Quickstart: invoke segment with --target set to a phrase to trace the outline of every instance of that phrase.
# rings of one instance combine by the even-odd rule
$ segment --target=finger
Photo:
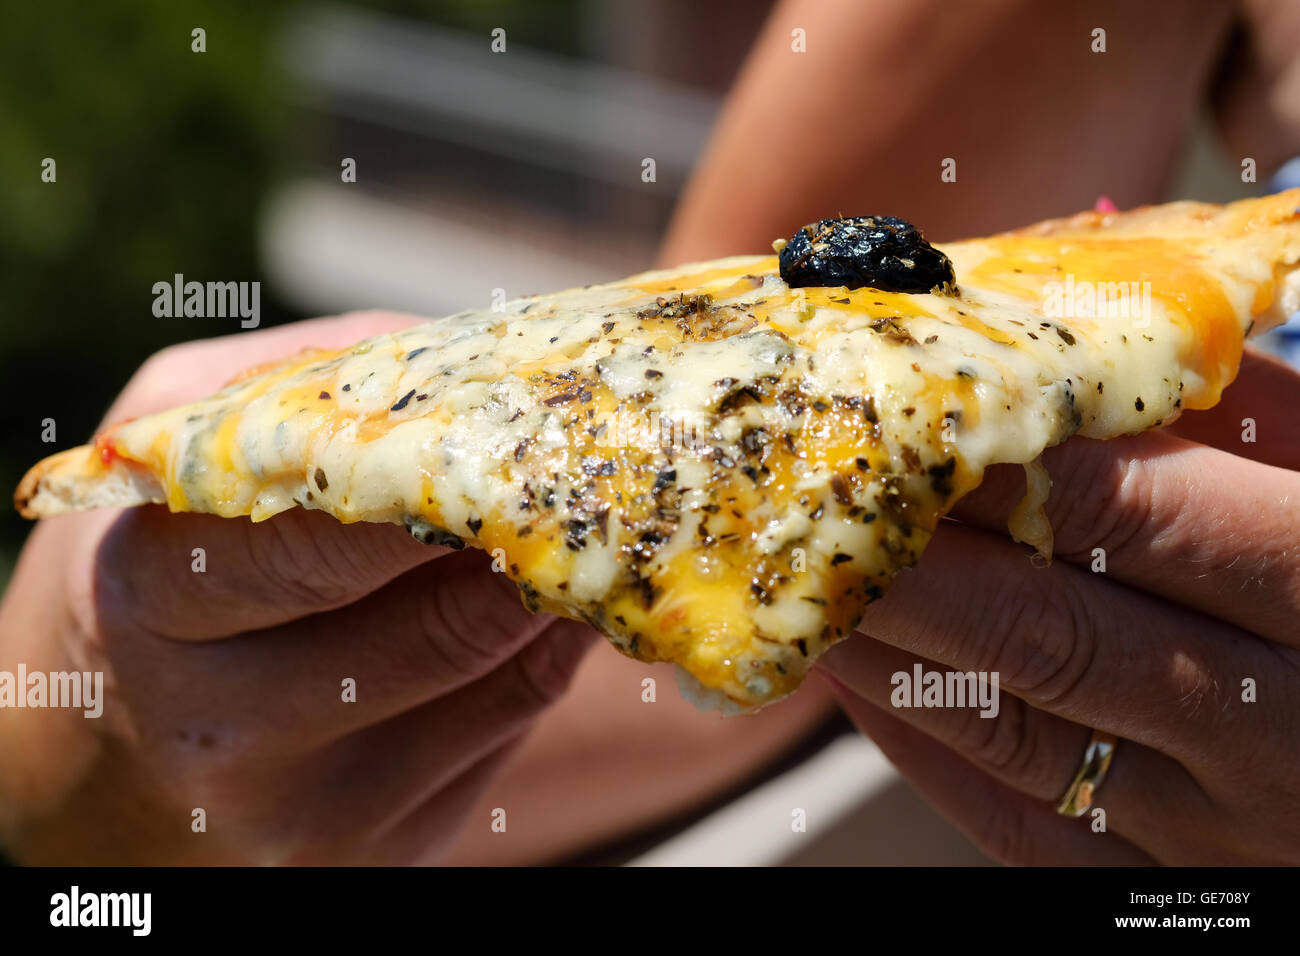
[[[529,613],[506,575],[490,573],[486,555],[466,553],[415,569],[369,597],[329,613],[315,615],[274,628],[198,644],[126,635],[106,646],[120,697],[133,702],[134,724],[162,737],[162,745],[199,765],[228,760],[263,760],[317,746],[389,719],[459,690],[505,664],[548,631],[553,641],[568,641],[575,647],[590,647],[596,633],[582,623]]]
[[[476,802],[518,749],[522,735],[491,751],[444,788],[410,824],[379,835],[364,834],[342,816],[351,802],[339,796],[367,782],[332,768],[334,790],[315,790],[304,796],[301,783],[320,774],[319,764],[306,760],[289,774],[282,764],[273,776],[268,769],[265,780],[255,780],[263,803],[238,816],[227,806],[223,828],[238,854],[235,859],[247,865],[362,865],[379,866],[436,864],[447,857]],[[242,784],[247,787],[254,778],[244,777]],[[267,793],[275,793],[275,799],[266,802]]]
[[[534,641],[483,678],[452,693],[353,736],[347,744],[356,759],[363,759],[379,789],[389,794],[387,802],[392,809],[380,827],[387,830],[416,812],[450,781],[461,774],[487,752],[521,735],[542,712],[554,704],[566,691],[579,664],[598,637],[592,630],[562,626],[564,622],[553,621]]]
[[[891,645],[960,670],[999,674],[1000,687],[1030,704],[1071,721],[1137,741],[1172,756],[1195,773],[1202,768],[1234,766],[1242,759],[1241,738],[1256,736],[1261,719],[1283,728],[1293,723],[1291,696],[1283,693],[1277,701],[1244,705],[1239,698],[1242,677],[1260,677],[1278,669],[1277,657],[1267,643],[1205,617],[1064,563],[1033,569],[1018,547],[975,529],[949,523],[937,532],[923,556],[919,572],[899,575],[886,597],[868,607],[858,630]]]
[[[334,520],[296,510],[261,524],[196,515],[169,515],[165,509],[145,507],[126,512],[98,554],[98,579],[76,582],[86,604],[101,603],[112,618],[134,615],[140,627],[170,637],[205,638],[268,625],[343,604],[371,591],[416,564],[446,552],[421,548],[405,535],[387,526],[359,524],[345,531]],[[106,422],[146,414],[212,393],[241,369],[266,361],[291,355],[304,347],[343,347],[365,337],[409,325],[416,317],[393,313],[367,312],[182,344],[165,349],[145,363],[110,410]],[[207,571],[196,570],[197,549],[202,549]]]
[[[1155,860],[1114,833],[1096,833],[1082,820],[1063,817],[1044,804],[994,779],[927,735],[831,680],[832,689],[855,724],[866,733],[927,801],[957,825],[983,852],[999,862],[1017,865],[1152,865]]]
[[[1054,531],[1057,556],[1161,596],[1280,642],[1300,647],[1300,547],[1300,474],[1253,462],[1170,435],[1154,432],[1103,442],[1075,439],[1047,451],[1042,458],[1054,483],[1045,509]],[[1000,532],[1026,489],[1019,469],[991,469],[983,485],[960,502],[953,514],[965,523]]]
[[[897,688],[916,671],[945,673],[947,668],[859,634],[836,646],[819,660],[818,667],[854,695],[920,731],[994,779],[1055,808],[1078,771],[1091,736],[1091,729],[1034,708],[1012,695],[999,694],[995,707],[983,708],[973,699],[960,706],[898,706]],[[1179,844],[1214,823],[1208,801],[1186,769],[1168,757],[1130,741],[1122,741],[1094,805],[1105,809],[1107,827],[1147,850],[1165,857],[1177,853]]]
[[[551,626],[519,652],[482,678],[415,709],[337,741],[322,752],[317,768],[301,780],[300,789],[315,796],[300,802],[311,805],[311,816],[303,824],[309,832],[326,831],[339,820],[349,820],[349,833],[361,843],[383,842],[396,833],[427,828],[432,819],[445,819],[447,791],[491,755],[519,740],[540,714],[561,698],[595,634]]]
[[[416,566],[450,553],[449,549],[417,543],[401,526],[367,523],[344,525],[323,512],[294,509],[262,522],[195,514],[171,514],[162,506],[149,505],[122,512],[99,542],[82,585],[101,630],[111,633],[134,629],[172,639],[204,640],[267,627],[352,603]]]
[[[1246,349],[1236,381],[1224,393],[1219,403],[1211,409],[1187,412],[1165,429],[1182,438],[1220,449],[1231,454],[1294,471],[1300,471],[1300,430],[1295,427],[1295,415],[1300,406],[1300,373],[1278,358],[1254,349]]]
[[[389,832],[380,835],[375,841],[374,862],[389,865],[394,861],[414,865],[427,865],[445,862],[456,846],[457,840],[468,827],[480,826],[486,829],[499,824],[507,829],[496,829],[496,833],[510,833],[508,808],[493,808],[502,812],[480,820],[471,817],[477,801],[515,756],[527,734],[523,734],[508,742],[480,761]]]

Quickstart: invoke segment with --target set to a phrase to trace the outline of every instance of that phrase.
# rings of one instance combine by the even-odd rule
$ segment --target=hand
[[[1056,533],[1056,560],[1040,567],[1005,536],[1005,520],[1025,488],[1017,470],[996,469],[939,530],[915,571],[900,575],[889,595],[868,610],[857,635],[830,651],[819,664],[846,710],[925,796],[996,860],[1028,864],[1300,864],[1300,567],[1300,433],[1293,420],[1300,403],[1300,376],[1273,360],[1248,353],[1240,378],[1215,410],[1188,414],[1171,429],[1105,442],[1071,440],[1044,456],[1055,485],[1047,509]],[[998,672],[1002,691],[998,716],[982,719],[977,708],[893,708],[891,676],[918,663],[925,669]],[[1094,832],[1092,815],[1067,819],[1053,809],[1081,764],[1091,727],[1122,738],[1093,805],[1105,811],[1105,832]],[[1241,441],[1245,418],[1254,419],[1257,442]],[[1104,550],[1105,573],[1093,572],[1096,548]],[[1242,699],[1247,678],[1255,683],[1255,703]]]
[[[370,524],[346,527],[323,513],[294,510],[258,524],[150,507],[69,515],[42,522],[28,542],[0,613],[0,669],[103,671],[107,699],[98,721],[66,709],[0,709],[0,839],[20,861],[35,863],[396,863],[436,861],[446,853],[477,797],[542,711],[559,697],[596,634],[584,625],[526,612],[506,576],[489,572],[486,555],[418,545],[402,527]],[[139,415],[207,395],[242,368],[313,345],[338,347],[415,321],[399,315],[359,314],[172,347],[152,358],[132,380],[106,420]],[[206,572],[192,571],[192,549],[205,549]],[[355,680],[355,702],[344,702],[343,683]],[[192,828],[201,807],[206,831]]]

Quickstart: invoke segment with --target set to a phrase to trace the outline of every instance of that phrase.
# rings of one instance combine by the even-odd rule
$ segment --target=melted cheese
[[[958,276],[955,294],[904,295],[869,289],[790,289],[779,279],[775,257],[741,257],[635,276],[622,282],[509,303],[502,312],[469,312],[383,336],[337,353],[310,352],[238,382],[206,401],[120,426],[99,439],[101,469],[129,460],[156,477],[170,508],[263,519],[292,506],[325,509],[343,521],[403,522],[421,535],[437,529],[498,554],[530,606],[588,620],[629,655],[678,663],[698,682],[740,706],[762,705],[793,690],[818,654],[851,631],[867,602],[880,596],[899,568],[916,562],[938,520],[993,462],[1033,463],[1045,448],[1076,433],[1102,438],[1146,429],[1215,402],[1235,373],[1245,332],[1296,290],[1290,275],[1300,255],[1295,193],[1223,208],[1184,204],[1120,215],[1088,214],[993,238],[944,246]],[[1017,533],[1047,551],[1051,546],[1039,510],[1050,482],[1036,465]],[[1104,297],[1111,287],[1135,293],[1127,301]]]

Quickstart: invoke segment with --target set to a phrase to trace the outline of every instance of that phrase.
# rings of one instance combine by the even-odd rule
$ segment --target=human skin
[[[888,597],[869,608],[854,637],[828,652],[817,665],[852,718],[928,799],[996,860],[1029,864],[1300,864],[1300,650],[1300,436],[1293,422],[1300,398],[1300,375],[1271,359],[1252,354],[1221,406],[1209,412],[1190,413],[1174,428],[1103,442],[1073,439],[1043,456],[1055,484],[1046,510],[1055,532],[1055,560],[1044,568],[1005,536],[1005,521],[1024,489],[1018,475],[999,468],[942,524],[915,571],[899,575]],[[894,708],[892,673],[925,669],[999,673],[1001,712],[990,720],[969,709]],[[1105,810],[1105,832],[1053,810],[1079,765],[1091,727],[1121,739],[1095,805]],[[1253,421],[1255,442],[1242,441],[1246,419]],[[1104,553],[1105,572],[1093,570]]]
[[[1242,158],[1255,159],[1259,181],[1300,150],[1300,8],[1287,0],[1181,0],[1144,4],[1064,0],[1046,4],[1028,0],[786,0],[775,7],[742,70],[671,224],[659,257],[663,265],[769,250],[771,241],[827,215],[890,214],[913,221],[934,241],[978,236],[1089,208],[1100,194],[1109,196],[1121,209],[1161,200],[1198,110],[1210,113],[1234,170]],[[1245,28],[1245,41],[1226,62],[1223,56],[1235,17]],[[1091,32],[1106,29],[1107,52],[1092,52]],[[943,159],[955,159],[956,182],[939,178]],[[804,30],[806,53],[791,51],[794,29]]]
[[[226,567],[259,555],[285,586],[261,599],[272,606],[310,590],[322,603],[297,606],[326,627],[285,654],[287,622],[262,629],[265,647],[247,651],[246,667],[254,672],[283,655],[278,674],[320,668],[319,688],[296,688],[288,676],[275,692],[297,700],[287,715],[240,696],[241,675],[216,648],[248,645],[209,631],[191,658],[176,640],[117,639],[112,648],[132,665],[135,714],[120,733],[60,712],[0,711],[0,837],[30,861],[384,861],[531,862],[552,859],[686,809],[734,784],[801,737],[827,713],[827,693],[814,679],[789,700],[743,721],[697,714],[677,698],[661,670],[619,658],[578,629],[572,646],[522,616],[505,621],[488,660],[476,660],[474,688],[492,674],[528,698],[526,649],[544,639],[563,652],[548,688],[497,719],[498,733],[477,734],[470,752],[494,755],[452,784],[439,780],[439,737],[430,731],[388,737],[324,720],[308,706],[317,694],[338,700],[337,673],[352,666],[358,632],[367,658],[416,656],[429,641],[417,607],[383,635],[341,613],[366,597],[328,589],[358,580],[387,602],[399,578],[439,567],[426,547],[413,552],[399,529],[340,529],[316,515],[276,517],[254,538],[229,544]],[[1163,18],[1160,5],[1028,9],[1015,3],[873,5],[868,21],[830,2],[781,5],[755,53],[663,250],[665,263],[754,250],[828,210],[902,212],[939,240],[1081,209],[1104,191],[1124,206],[1151,199],[1163,182],[1226,25],[1225,4],[1190,4]],[[75,655],[101,654],[94,609],[87,599],[96,570],[88,560],[118,517],[105,512],[46,521],[34,534],[0,613],[0,667],[60,668]],[[337,327],[308,325],[189,347],[151,363],[112,415],[164,407],[208,393],[240,367],[311,344],[342,344],[405,319],[369,316]],[[1268,25],[1259,61],[1218,91],[1220,126],[1238,154],[1258,157],[1262,176],[1295,142],[1286,108],[1296,21],[1281,4],[1253,3],[1246,11]],[[144,521],[181,529],[178,561],[188,574],[190,546],[215,520],[142,509],[136,536],[118,538],[113,553],[148,570]],[[401,814],[377,789],[395,789],[366,774],[385,760],[407,767],[426,804],[386,830],[364,819]],[[960,789],[935,785],[910,756],[929,738],[898,724],[904,745],[887,745],[891,725],[878,720],[872,732],[922,788],[941,802],[966,799]],[[1112,31],[1111,69],[1082,74],[1069,56],[1101,15]],[[368,568],[331,564],[330,580],[294,580],[297,536],[331,560],[345,546]],[[1241,429],[1227,412],[1187,416],[1179,426],[1229,449]],[[810,61],[841,66],[812,74],[789,74],[789,27],[809,30]],[[1017,858],[1016,847],[986,820],[965,823],[996,854]],[[941,192],[937,163],[959,142],[959,181]],[[171,613],[198,619],[214,610],[180,590]],[[529,825],[494,834],[489,813],[499,805]],[[299,767],[336,776],[279,791]],[[208,835],[191,834],[189,811],[200,804],[211,812]],[[657,675],[661,691],[652,711],[640,699],[640,680]],[[475,586],[464,593],[510,608],[515,597]],[[413,724],[431,701],[393,698]],[[982,55],[992,37],[1029,59]],[[1231,405],[1260,372],[1254,364],[1225,399]],[[435,675],[417,660],[409,665],[425,694]],[[153,739],[168,730],[188,734],[165,747]],[[346,635],[348,654],[320,656]],[[223,735],[193,729],[225,719]],[[995,803],[991,812],[1017,813],[1018,803]],[[441,590],[421,579],[423,601]],[[1144,40],[1125,50],[1125,29]],[[403,719],[391,715],[376,726],[396,728]]]
[[[1160,432],[1102,442],[1071,440],[1043,457],[1055,483],[1047,511],[1056,533],[1056,561],[1036,568],[1005,533],[1005,520],[1025,489],[1018,469],[996,468],[941,527],[915,570],[901,574],[886,597],[869,608],[856,636],[829,651],[817,667],[846,711],[926,797],[997,860],[1020,863],[1300,863],[1300,626],[1300,435],[1294,423],[1300,376],[1273,361],[1249,354],[1239,378],[1214,411],[1192,413]],[[938,239],[985,233],[1084,208],[1106,193],[1122,208],[1158,199],[1192,115],[1209,85],[1230,19],[1237,12],[1251,28],[1251,58],[1234,62],[1211,90],[1217,128],[1234,154],[1256,158],[1261,178],[1300,148],[1300,9],[1285,3],[1031,4],[1016,0],[976,0],[968,4],[791,0],[778,6],[751,56],[671,228],[661,258],[665,264],[761,248],[826,214],[900,213]],[[920,662],[928,670],[999,671],[1003,705],[997,719],[980,719],[974,710],[893,708],[891,676]],[[1105,833],[1052,809],[1078,768],[1093,726],[1122,738],[1097,804],[1107,811]],[[1087,41],[1093,26],[1108,28],[1109,53],[1092,55]],[[791,52],[791,29],[806,30],[808,55]],[[957,158],[957,182],[941,181],[940,160]],[[1256,703],[1241,699],[1246,678],[1258,682]],[[1106,573],[1093,573],[1094,548],[1105,549]],[[1244,419],[1256,422],[1256,441],[1243,442]]]
[[[0,843],[25,863],[426,863],[446,861],[465,831],[493,834],[493,843],[459,849],[457,862],[530,862],[578,849],[688,808],[703,796],[734,786],[833,705],[822,691],[742,725],[699,713],[678,699],[670,677],[653,707],[641,701],[644,675],[665,676],[603,647],[583,669],[585,692],[563,698],[586,654],[604,641],[586,625],[525,611],[513,585],[482,554],[419,545],[399,525],[341,524],[321,512],[290,511],[258,524],[149,507],[69,514],[41,522],[29,538],[0,610],[0,671],[103,671],[107,698],[99,720],[70,709],[0,708]],[[146,361],[105,418],[110,423],[209,395],[240,369],[308,346],[337,347],[417,321],[413,316],[365,313],[175,346]],[[530,791],[511,790],[511,777],[488,788],[513,759],[523,759]],[[506,809],[506,833],[491,829],[495,808]],[[206,571],[196,574],[191,550],[204,548]],[[344,679],[356,681],[355,703],[342,700]],[[615,681],[601,656],[624,666]],[[192,828],[196,808],[206,815],[204,831]]]

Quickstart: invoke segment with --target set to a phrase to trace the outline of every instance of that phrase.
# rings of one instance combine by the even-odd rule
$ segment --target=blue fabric
[[[1300,312],[1297,312],[1283,325],[1261,337],[1259,343],[1278,354],[1295,367],[1300,370]],[[1300,155],[1285,163],[1270,180],[1266,188],[1266,193],[1274,193],[1293,188],[1300,187]]]
[[[1300,155],[1285,163],[1272,178],[1267,188],[1267,193],[1274,193],[1293,188],[1300,187]]]

